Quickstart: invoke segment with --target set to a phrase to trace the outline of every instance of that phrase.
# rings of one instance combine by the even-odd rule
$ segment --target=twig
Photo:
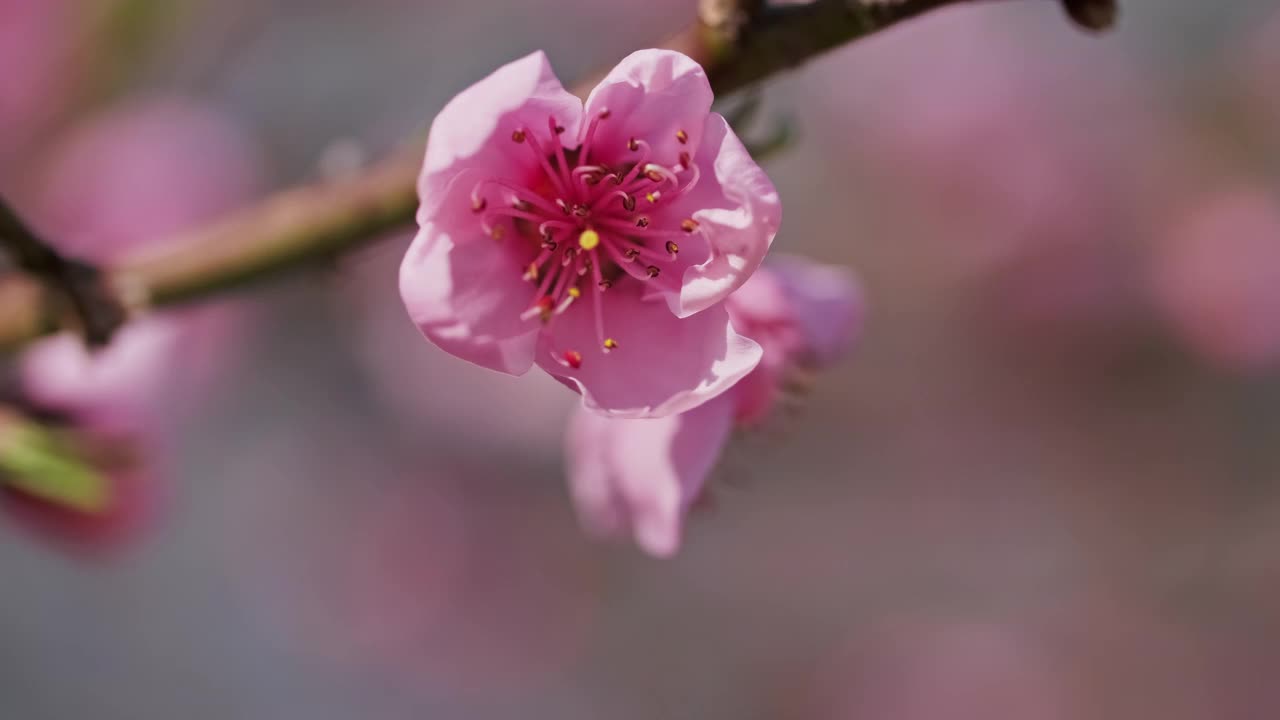
[[[422,152],[418,145],[346,182],[286,190],[241,213],[166,244],[173,249],[163,255],[126,263],[114,270],[110,285],[127,290],[131,304],[154,307],[195,300],[355,249],[387,232],[412,225],[416,204],[415,179]],[[701,19],[668,40],[665,46],[688,54],[703,65],[717,94],[726,94],[798,65],[830,49],[940,7],[970,3],[978,0],[818,0],[802,5],[775,5],[759,0],[700,0]],[[60,319],[45,311],[39,287],[17,276],[0,282],[0,347],[15,347],[61,326]],[[1078,23],[1095,29],[1114,18],[1115,0],[1059,0]],[[100,331],[91,337],[105,338],[107,324],[95,325],[93,301],[84,306],[85,328]],[[584,96],[600,76],[592,76],[575,90]],[[78,290],[86,279],[79,277],[71,286]],[[65,285],[68,274],[55,273]],[[92,296],[77,292],[82,303]],[[50,273],[34,273],[48,280]]]
[[[53,296],[66,302],[74,312],[87,342],[95,346],[106,344],[114,331],[125,322],[125,311],[104,281],[102,273],[91,265],[64,256],[38,237],[22,220],[4,199],[0,197],[0,245],[7,249],[13,261],[19,269],[41,282]]]

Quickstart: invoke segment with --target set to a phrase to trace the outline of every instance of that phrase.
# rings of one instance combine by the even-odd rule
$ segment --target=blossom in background
[[[592,92],[585,104],[563,88],[540,51],[507,65],[454,98],[433,122],[420,181],[419,233],[402,262],[399,287],[410,316],[427,338],[452,354],[488,368],[519,376],[535,364],[583,395],[585,407],[618,417],[657,417],[692,409],[730,388],[759,362],[761,348],[734,331],[722,301],[755,271],[776,234],[781,209],[777,192],[721,116],[710,112],[712,92],[701,66],[677,52],[645,49],[624,59]]]
[[[793,375],[831,364],[849,344],[862,325],[863,303],[859,286],[846,271],[793,258],[777,258],[765,266],[726,301],[735,329],[761,344],[764,354],[759,366],[727,393],[687,413],[656,419],[614,419],[580,409],[571,420],[567,438],[569,485],[583,525],[592,532],[609,536],[630,533],[644,550],[656,556],[669,556],[678,549],[684,515],[701,494],[705,482],[736,426],[757,426],[769,416]]]
[[[101,502],[88,506],[59,503],[55,495],[42,497],[17,483],[7,485],[3,506],[24,521],[65,539],[91,545],[129,536],[147,516],[153,489],[144,451],[161,442],[176,413],[187,408],[224,353],[233,320],[227,307],[203,307],[135,319],[120,331],[107,348],[90,353],[75,335],[65,333],[39,341],[18,357],[18,387],[25,403],[53,419],[55,425],[88,439],[89,444],[122,448],[99,479],[109,484]],[[37,229],[63,252],[108,267],[125,256],[161,248],[177,230],[211,218],[246,201],[256,189],[260,175],[254,150],[237,125],[215,110],[186,99],[131,101],[94,117],[59,140],[51,152],[35,189],[31,217]]]
[[[1174,330],[1194,351],[1220,367],[1238,371],[1264,370],[1280,365],[1280,200],[1266,189],[1247,187],[1215,191],[1190,203],[1170,219],[1164,240],[1153,260],[1152,285],[1157,305],[1162,309]]]
[[[10,176],[4,167],[13,156],[25,150],[32,137],[66,99],[69,83],[74,77],[71,53],[76,8],[64,0],[0,0],[0,67],[5,69],[0,74],[0,181],[15,182],[18,178]]]

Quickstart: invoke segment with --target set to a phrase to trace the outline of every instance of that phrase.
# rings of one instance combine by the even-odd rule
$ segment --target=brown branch
[[[352,179],[343,182],[287,190],[225,220],[173,240],[167,254],[122,264],[112,275],[111,286],[124,289],[131,306],[158,307],[197,299],[356,249],[391,230],[411,226],[416,205],[415,177],[421,156],[420,144]],[[798,5],[775,5],[759,0],[699,0],[700,19],[664,43],[698,60],[706,69],[714,89],[721,96],[798,65],[826,51],[934,9],[978,0],[820,0]],[[29,280],[17,277],[0,282],[0,347],[16,347],[41,334],[65,326],[65,318],[48,311],[47,294]],[[1107,25],[1115,18],[1115,0],[1059,0],[1076,22],[1093,30]],[[584,96],[600,77],[593,76],[575,88]],[[87,330],[95,307],[81,304]],[[37,276],[50,281],[50,274],[35,272]],[[66,273],[59,273],[59,282],[66,283]]]
[[[96,346],[106,344],[115,330],[125,322],[125,314],[123,308],[105,282],[101,272],[92,265],[64,256],[37,236],[8,204],[0,197],[0,245],[5,248],[18,268],[41,283],[46,290],[45,297],[55,302],[62,301],[71,309],[88,343]],[[8,297],[0,295],[0,299],[11,301]]]

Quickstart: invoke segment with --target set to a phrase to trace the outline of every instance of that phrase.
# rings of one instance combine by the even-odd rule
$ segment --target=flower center
[[[510,234],[538,244],[533,259],[517,270],[536,290],[522,318],[548,324],[575,304],[586,290],[592,298],[598,347],[605,354],[619,347],[618,342],[606,334],[602,295],[620,281],[663,283],[669,290],[679,289],[678,273],[663,273],[663,266],[676,261],[680,248],[677,240],[700,231],[697,221],[687,217],[670,222],[668,208],[697,185],[700,173],[687,152],[679,153],[679,165],[669,168],[652,161],[649,142],[631,137],[621,149],[623,159],[611,165],[593,161],[594,142],[600,124],[611,118],[609,110],[602,110],[591,119],[582,145],[566,152],[558,136],[565,131],[553,117],[548,118],[546,146],[532,128],[520,127],[512,133],[511,142],[529,148],[542,174],[526,186],[495,178],[481,181],[472,190],[471,203],[485,233],[500,243]],[[556,362],[575,369],[583,364],[580,351],[569,349],[555,355]],[[688,144],[688,134],[680,129],[674,136],[681,145]],[[491,205],[485,191],[496,192],[503,202]]]

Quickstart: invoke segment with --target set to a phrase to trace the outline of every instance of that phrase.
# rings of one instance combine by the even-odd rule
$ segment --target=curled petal
[[[691,504],[698,498],[733,429],[734,401],[731,393],[721,396],[689,412],[656,419],[613,419],[580,409],[571,420],[567,438],[570,489],[582,524],[590,531],[608,537],[630,532],[643,550],[658,557],[669,557],[679,548],[684,519]]]
[[[681,244],[682,261],[691,262],[683,269],[683,282],[679,294],[669,293],[666,298],[672,312],[682,317],[699,312],[723,300],[744,283],[762,262],[777,232],[781,219],[781,201],[773,185],[720,115],[712,114],[706,120],[702,143],[694,160],[702,172],[697,187],[663,210],[666,224],[679,224],[679,217],[696,221],[697,231]]]
[[[603,305],[606,328],[618,346],[606,355],[596,334],[593,314],[584,308],[558,318],[541,340],[536,362],[543,368],[582,393],[585,407],[615,417],[660,417],[689,410],[721,394],[757,366],[761,357],[761,346],[734,331],[723,305],[714,306],[701,313],[684,319],[673,316],[663,302],[641,300],[642,290],[634,283],[621,284],[604,294]],[[575,368],[557,361],[567,350],[581,353],[580,367]]]
[[[610,114],[608,121],[600,123],[593,147],[600,148],[601,157],[610,162],[625,161],[629,156],[626,149],[630,139],[644,140],[653,148],[651,159],[667,166],[676,166],[683,151],[693,155],[698,149],[713,99],[711,87],[702,67],[688,56],[669,50],[647,49],[634,52],[619,63],[593,90],[586,103],[586,116],[591,119],[606,109]]]
[[[427,338],[449,353],[487,368],[514,375],[523,374],[531,367],[539,328],[520,319],[531,294],[518,275],[521,260],[511,258],[511,248],[488,239],[459,241],[442,228],[427,224],[422,227],[406,255],[400,269],[400,291],[409,316]]]
[[[464,171],[477,171],[481,177],[498,178],[524,183],[537,171],[538,161],[534,154],[509,139],[521,128],[540,135],[544,146],[551,147],[547,120],[552,117],[565,129],[558,139],[562,145],[572,145],[578,136],[582,118],[582,102],[565,89],[555,75],[544,53],[538,51],[505,65],[458,95],[438,114],[431,127],[424,163],[418,186],[421,202],[418,217],[420,225],[435,220],[451,183]]]

